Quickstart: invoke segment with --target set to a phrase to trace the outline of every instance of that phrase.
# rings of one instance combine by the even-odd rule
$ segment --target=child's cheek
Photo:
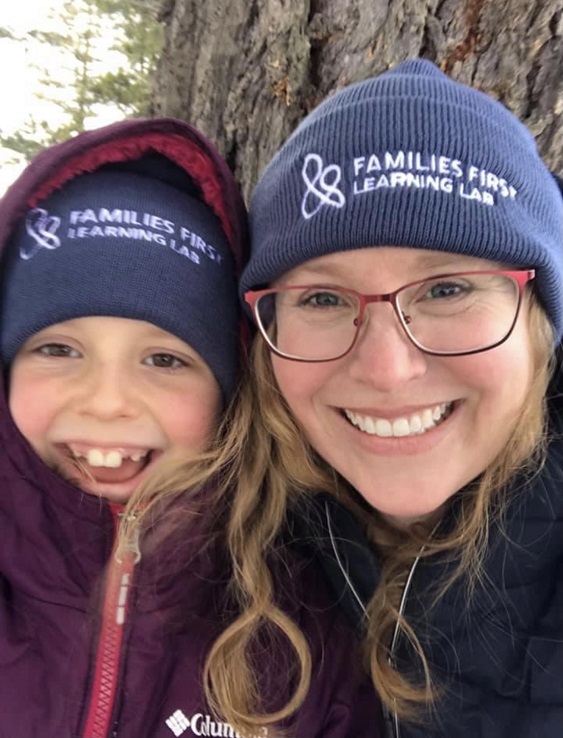
[[[50,388],[45,386],[45,381],[15,367],[10,378],[8,401],[10,412],[13,420],[18,429],[39,454],[43,457],[48,429],[56,413],[57,394]]]

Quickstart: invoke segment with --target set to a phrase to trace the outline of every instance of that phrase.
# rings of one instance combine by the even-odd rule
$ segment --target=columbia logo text
[[[168,727],[176,737],[183,736],[188,730],[192,735],[199,736],[221,738],[244,738],[227,723],[214,720],[210,715],[205,715],[201,713],[197,713],[188,718],[182,710],[177,710],[165,721]],[[268,733],[265,728],[251,738],[267,738]]]

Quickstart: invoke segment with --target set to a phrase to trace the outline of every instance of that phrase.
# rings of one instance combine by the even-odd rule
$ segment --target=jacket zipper
[[[137,535],[124,550],[120,550],[119,559],[116,554],[119,530],[123,516],[118,505],[110,505],[114,523],[115,535],[113,548],[105,582],[103,599],[101,611],[102,619],[93,669],[93,677],[86,720],[81,738],[108,738],[118,685],[122,653],[122,640],[128,612],[128,601],[135,565],[140,559],[140,554]]]
[[[427,545],[423,545],[413,562],[409,571],[402,593],[399,609],[399,617],[396,622],[391,642],[389,658],[389,663],[394,670],[396,668],[395,659],[395,654],[399,640],[399,620],[404,613],[408,596],[411,586],[414,574],[426,546]],[[325,512],[328,530],[333,551],[338,565],[349,587],[360,606],[365,616],[368,616],[367,610],[350,577],[342,561],[337,549],[336,540],[333,533],[328,503],[325,502]],[[391,711],[385,705],[383,708],[386,735],[393,738],[400,738],[401,731],[398,716],[396,711]]]

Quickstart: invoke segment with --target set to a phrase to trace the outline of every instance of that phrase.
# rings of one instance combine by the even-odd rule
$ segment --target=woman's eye
[[[455,297],[465,294],[470,291],[468,285],[452,282],[441,282],[430,285],[425,291],[423,296],[428,299],[435,299]]]
[[[79,358],[80,354],[77,350],[65,344],[54,343],[50,343],[38,347],[35,351],[40,354],[45,356],[57,358]]]
[[[314,307],[325,308],[336,307],[344,305],[345,303],[342,295],[338,293],[325,291],[321,292],[310,293],[304,296],[300,301],[301,305]]]
[[[166,353],[160,353],[158,354],[154,354],[148,357],[145,361],[149,366],[153,366],[157,368],[168,369],[176,369],[186,367],[187,363],[174,355]]]

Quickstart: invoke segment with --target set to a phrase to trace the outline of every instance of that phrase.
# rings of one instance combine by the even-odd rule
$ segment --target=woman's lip
[[[345,423],[352,440],[353,447],[357,447],[369,455],[387,457],[414,456],[432,451],[436,447],[449,435],[452,422],[456,423],[459,410],[459,403],[453,403],[450,413],[442,422],[420,434],[398,437],[393,436],[383,437],[366,433],[355,426],[348,420],[342,411],[337,412],[341,422]]]

